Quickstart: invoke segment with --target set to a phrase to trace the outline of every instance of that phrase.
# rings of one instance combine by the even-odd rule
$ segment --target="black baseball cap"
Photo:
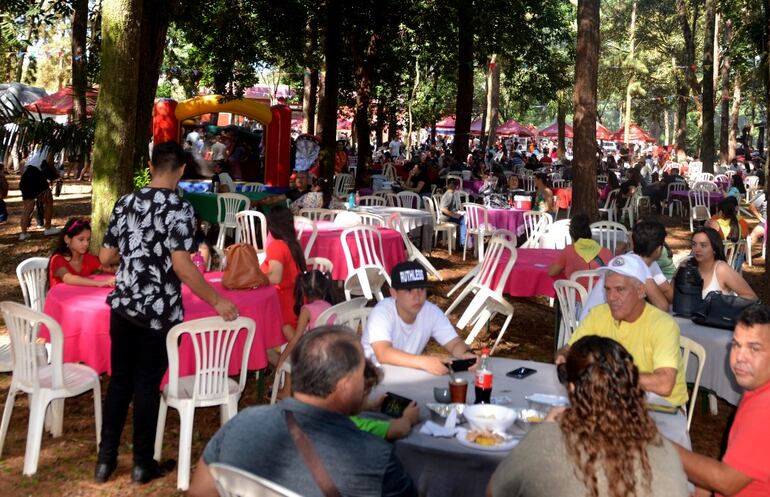
[[[413,261],[401,262],[392,268],[391,275],[391,288],[397,290],[421,288],[427,288],[429,285],[425,268],[420,263]]]

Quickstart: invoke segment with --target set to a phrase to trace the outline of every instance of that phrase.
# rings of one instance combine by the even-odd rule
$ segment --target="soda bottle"
[[[348,195],[347,204],[347,208],[351,209],[355,208],[356,204],[356,197],[355,193],[351,191]]]
[[[488,365],[489,353],[489,348],[483,348],[480,362],[475,374],[475,404],[483,403],[490,403],[493,380],[493,374]]]
[[[192,260],[193,263],[196,267],[201,273],[205,273],[206,269],[206,265],[205,260],[200,252],[200,250],[193,255]]]

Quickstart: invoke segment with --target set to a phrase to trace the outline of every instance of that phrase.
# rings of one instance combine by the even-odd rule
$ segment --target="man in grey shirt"
[[[207,465],[215,463],[228,464],[273,481],[303,496],[324,496],[294,441],[287,425],[287,413],[292,413],[340,494],[362,496],[417,496],[411,480],[396,457],[393,448],[382,439],[358,429],[348,416],[360,411],[365,399],[364,371],[365,361],[361,344],[355,335],[345,328],[331,326],[318,328],[300,339],[291,355],[293,397],[273,406],[259,406],[244,410],[219,430],[209,442],[196,468],[188,494],[192,497],[214,497],[218,494]]]
[[[447,222],[451,222],[459,225],[460,246],[464,246],[466,234],[466,225],[464,215],[458,212],[461,208],[459,200],[455,193],[458,183],[457,179],[451,177],[447,182],[445,193],[441,197],[439,208],[441,215],[441,220]]]

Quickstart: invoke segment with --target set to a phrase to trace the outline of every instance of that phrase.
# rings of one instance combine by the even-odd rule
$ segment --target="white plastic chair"
[[[604,247],[610,250],[613,255],[617,255],[617,246],[622,243],[627,244],[626,248],[631,248],[628,246],[629,238],[629,234],[627,228],[622,224],[616,222],[606,221],[601,221],[590,224],[590,228],[592,232],[592,238]]]
[[[382,287],[386,282],[390,285],[390,278],[385,268],[381,234],[377,227],[367,226],[356,226],[345,230],[340,234],[341,243],[347,265],[347,277],[344,283],[344,288],[346,299],[350,299],[353,294],[365,296],[369,301],[375,296],[379,302],[383,298]],[[353,250],[357,255],[357,263],[353,258]]]
[[[682,349],[682,354],[683,371],[687,372],[687,368],[690,354],[695,355],[698,361],[698,365],[695,380],[693,384],[692,392],[687,409],[687,430],[689,431],[696,403],[697,396],[706,359],[706,352],[704,347],[690,338],[680,335],[680,346]]]
[[[348,310],[344,312],[340,312],[335,316],[333,324],[337,325],[346,326],[358,334],[359,328],[362,333],[366,326],[367,320],[369,315],[373,309],[373,307],[360,307],[360,308]]]
[[[538,246],[540,237],[545,231],[546,227],[552,223],[552,219],[549,213],[537,211],[527,211],[522,214],[525,227],[525,231],[527,239],[521,248],[533,248]]]
[[[217,248],[225,249],[226,234],[230,230],[237,230],[236,214],[241,211],[247,210],[250,204],[249,198],[241,194],[235,193],[219,193],[217,197],[218,212],[217,217],[219,224],[220,231],[216,243]]]
[[[320,208],[304,208],[299,211],[298,215],[312,220],[313,221],[333,221],[337,215],[336,211],[328,209]]]
[[[437,245],[438,239],[438,235],[443,232],[446,238],[449,254],[451,256],[456,236],[457,224],[445,221],[441,221],[441,214],[439,210],[440,203],[436,203],[434,198],[425,196],[423,199],[425,207],[431,215],[433,222],[434,246]]]
[[[579,284],[585,288],[587,294],[590,294],[594,287],[601,279],[603,272],[596,269],[591,269],[589,270],[582,270],[573,272],[570,277],[570,280]],[[605,264],[609,262],[604,260]]]
[[[49,258],[45,257],[30,257],[19,263],[16,268],[16,272],[21,288],[25,304],[32,309],[39,312],[43,312],[44,308],[48,278],[48,270]]]
[[[459,330],[473,323],[472,329],[464,343],[471,344],[483,327],[498,314],[506,315],[506,319],[499,333],[491,350],[493,354],[512,319],[514,309],[512,304],[506,300],[503,294],[503,289],[515,263],[517,255],[515,244],[501,237],[494,237],[490,240],[488,248],[477,274],[444,313],[448,316],[470,293],[475,293],[456,325]],[[498,277],[496,284],[492,284],[496,276]],[[506,256],[507,260],[503,261]]]
[[[603,207],[598,209],[601,217],[606,214],[608,221],[614,221],[616,214],[617,198],[619,195],[620,189],[614,189],[609,192]]]
[[[628,225],[633,227],[634,223],[634,217],[637,216],[638,217],[637,207],[638,199],[641,195],[641,188],[636,188],[633,194],[626,198],[625,205],[621,209],[619,222],[622,224],[625,218],[627,217],[629,222]]]
[[[398,207],[398,198],[396,194],[391,191],[380,191],[375,193],[372,195],[384,198],[386,206],[394,207]]]
[[[709,173],[705,172],[701,172],[696,178],[696,181],[701,182],[713,182],[715,177],[714,174]]]
[[[730,266],[734,268],[740,273],[742,272],[742,268],[735,268],[735,262],[738,256],[742,253],[748,253],[748,244],[747,239],[740,239],[735,242],[728,240],[724,240],[723,244],[726,261]]]
[[[404,227],[400,214],[395,212],[388,218],[387,225],[389,228],[399,232],[401,236],[407,252],[407,261],[416,261],[422,265],[427,271],[435,276],[442,282],[443,278],[439,272],[423,254],[411,241]]]
[[[580,302],[586,302],[587,298],[587,293],[585,288],[580,284],[571,280],[556,280],[553,285],[560,308],[562,320],[559,329],[559,334],[556,338],[556,350],[560,350],[568,341],[579,324],[579,317],[577,307],[578,295]]]
[[[357,213],[360,218],[362,225],[378,227],[383,227],[387,225],[385,218],[377,214],[370,213],[366,212]]]
[[[84,364],[63,363],[63,334],[60,326],[53,318],[15,302],[1,302],[0,308],[10,336],[14,360],[12,377],[0,427],[0,455],[2,451],[17,393],[21,392],[28,393],[30,410],[23,470],[23,475],[33,475],[37,469],[47,409],[50,403],[51,423],[51,433],[56,437],[62,435],[63,423],[64,399],[80,395],[93,389],[94,403],[94,413],[97,447],[100,441],[102,414],[99,375],[92,369]],[[39,364],[37,342],[40,326],[45,325],[49,332],[51,348],[51,363],[47,365]]]
[[[494,230],[494,226],[490,225],[488,219],[488,210],[482,205],[470,203],[465,203],[463,206],[465,211],[466,233],[463,250],[463,260],[466,261],[466,251],[468,246],[468,242],[471,237],[476,237],[476,243],[475,247],[478,251],[478,256],[479,260],[484,259],[484,238],[490,236]]]
[[[719,187],[716,183],[707,181],[698,181],[692,186],[692,190],[697,190],[709,192],[719,192]]]
[[[262,183],[256,182],[248,182],[244,184],[243,185],[241,189],[242,192],[261,192],[264,190],[264,186],[266,186]]]
[[[333,262],[327,258],[323,257],[306,257],[306,266],[308,271],[313,270],[319,270],[326,274],[331,276],[334,266]]]
[[[677,198],[672,198],[671,193],[674,191],[687,191],[687,184],[682,182],[673,182],[668,185],[667,190],[667,197],[666,195],[664,210],[666,206],[668,209],[669,217],[672,217],[673,211],[674,206],[676,206],[680,216],[683,211],[681,199]]]
[[[306,260],[310,257],[310,253],[313,247],[318,234],[318,228],[316,223],[307,218],[300,216],[294,216],[294,225],[298,240],[301,240],[302,235],[306,232],[310,231],[310,235],[304,249],[304,255]]]
[[[219,317],[210,317],[180,323],[171,328],[166,337],[166,346],[169,363],[168,383],[164,388],[161,396],[154,450],[154,459],[160,461],[168,406],[177,409],[180,417],[177,489],[186,491],[189,485],[194,414],[196,407],[220,406],[220,419],[222,425],[237,414],[239,398],[245,387],[248,363],[256,326],[253,319],[241,317],[229,322]],[[185,339],[193,348],[195,368],[192,374],[180,377],[179,362],[179,344]],[[239,381],[235,381],[229,378],[230,363],[234,347],[244,331],[246,336],[243,345]]]
[[[386,204],[386,200],[382,196],[372,195],[367,196],[363,196],[359,197],[358,201],[358,205],[363,206],[375,206],[384,207]]]
[[[694,222],[705,222],[709,220],[711,216],[710,209],[710,198],[709,191],[701,189],[693,189],[688,192],[689,212],[690,231],[694,231]]]
[[[457,180],[458,184],[456,190],[456,191],[460,191],[463,190],[463,182],[464,180],[461,174],[448,174],[444,177],[448,184],[449,179],[453,179]]]
[[[343,200],[351,190],[352,191],[354,187],[355,181],[354,177],[350,174],[341,173],[334,177],[334,196]]]
[[[455,197],[457,205],[463,205],[470,202],[470,195],[465,191],[459,190],[455,190]],[[440,202],[439,200],[439,204],[440,206]]]
[[[313,324],[313,327],[323,326],[329,324],[336,324],[338,316],[343,315],[352,311],[366,307],[368,300],[364,297],[356,297],[334,305],[324,311],[318,316]]]
[[[570,219],[565,219],[556,221],[546,226],[545,227],[539,238],[538,243],[539,248],[558,249],[563,249],[572,243],[571,235],[569,231],[570,223]]]
[[[420,209],[422,202],[420,195],[414,192],[410,191],[402,191],[397,194],[397,207],[416,209]]]
[[[207,466],[213,478],[220,497],[302,497],[301,495],[294,492],[265,478],[260,477],[251,473],[232,466],[219,463],[214,463]]]
[[[534,193],[536,189],[535,182],[535,177],[532,175],[523,175],[520,180],[522,188],[528,193]]]
[[[235,215],[236,223],[235,242],[249,244],[253,246],[257,254],[259,261],[263,262],[266,257],[267,229],[267,223],[265,215],[260,212],[252,210],[245,210],[239,212]]]

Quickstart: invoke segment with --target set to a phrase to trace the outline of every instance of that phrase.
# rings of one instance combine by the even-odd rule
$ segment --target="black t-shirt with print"
[[[107,303],[118,313],[153,330],[164,331],[183,320],[181,282],[172,267],[171,252],[178,250],[189,252],[193,245],[194,225],[194,212],[190,203],[171,190],[145,187],[121,198],[114,207],[102,246],[119,249],[120,259],[115,288],[107,297]]]

